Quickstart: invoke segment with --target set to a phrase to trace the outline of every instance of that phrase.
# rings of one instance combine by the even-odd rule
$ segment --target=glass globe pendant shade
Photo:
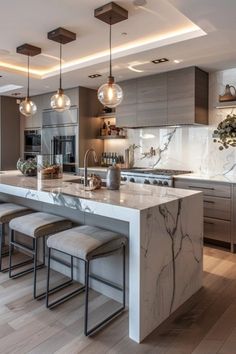
[[[51,97],[51,105],[52,109],[58,112],[62,112],[70,109],[71,103],[70,98],[66,95],[65,95],[63,90],[61,89],[59,89],[56,94]]]
[[[19,106],[19,110],[21,114],[27,117],[31,117],[33,115],[37,112],[37,107],[35,103],[28,97],[26,97],[25,100],[22,101]]]
[[[123,96],[123,91],[121,87],[117,84],[114,83],[114,78],[112,81],[109,77],[108,83],[102,85],[98,90],[98,91],[97,95],[100,102],[105,106],[110,107],[108,108],[113,108],[117,106],[122,102]]]

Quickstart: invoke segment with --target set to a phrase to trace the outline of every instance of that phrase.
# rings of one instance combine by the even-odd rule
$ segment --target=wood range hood
[[[122,102],[116,109],[116,123],[118,127],[133,128],[176,126],[196,126],[208,124],[208,73],[196,67],[190,67],[168,72],[120,82],[119,84],[122,88],[124,92],[124,98]]]

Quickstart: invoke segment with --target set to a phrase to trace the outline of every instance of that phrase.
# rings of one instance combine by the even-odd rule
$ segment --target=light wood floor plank
[[[8,279],[8,274],[0,273],[0,354],[11,354],[55,354],[138,354],[236,354],[236,255],[222,250],[206,247],[204,251],[204,287],[156,330],[142,343],[138,345],[128,338],[128,311],[113,321],[101,331],[89,338],[83,336],[84,296],[76,297],[53,310],[46,309],[43,301],[36,301],[32,299],[32,273],[16,280]],[[90,309],[95,320],[112,309],[115,303],[104,296],[92,291],[90,301]],[[45,284],[45,271],[40,271],[38,284],[43,288]],[[61,279],[61,275],[55,273],[54,278],[57,283]]]

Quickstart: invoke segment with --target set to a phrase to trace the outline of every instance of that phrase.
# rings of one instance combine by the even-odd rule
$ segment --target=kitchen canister
[[[112,165],[114,166],[110,166],[107,171],[106,181],[106,185],[108,189],[113,190],[119,190],[120,186],[121,174],[120,168],[116,165]]]

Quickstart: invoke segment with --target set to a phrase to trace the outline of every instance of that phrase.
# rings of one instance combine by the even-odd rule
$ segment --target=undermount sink
[[[69,183],[74,183],[83,185],[84,183],[84,177],[82,176],[78,176],[78,177],[77,179],[67,180],[63,181]],[[102,180],[102,187],[106,187],[106,181],[104,180]],[[89,176],[88,179],[89,181]]]
[[[83,177],[79,177],[81,178],[69,180],[65,180],[64,182],[71,183],[83,184]]]

